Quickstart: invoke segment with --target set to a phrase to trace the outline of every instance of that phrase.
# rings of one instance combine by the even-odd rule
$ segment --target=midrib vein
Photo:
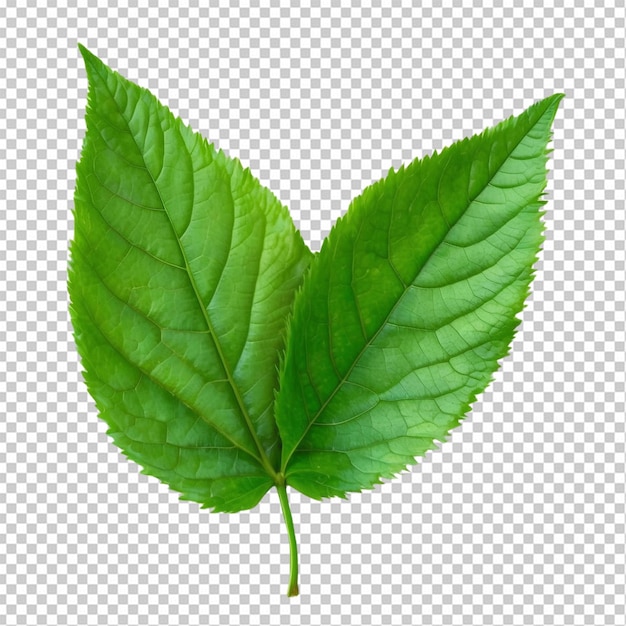
[[[203,315],[206,324],[214,343],[222,366],[226,375],[241,414],[259,454],[259,459],[264,469],[272,479],[276,481],[276,473],[259,439],[228,364],[221,345],[218,339],[191,270],[185,250],[181,240],[177,233],[169,211],[164,201],[156,180],[147,166],[144,155],[131,129],[129,121],[105,81],[106,88],[110,95],[127,127],[152,183],[162,205],[184,261],[187,276]],[[240,448],[247,453],[249,452],[230,437],[227,437]],[[162,159],[164,162],[166,141],[164,132],[164,143]],[[174,127],[168,127],[175,132]],[[192,156],[187,153],[188,158]]]
[[[309,422],[296,443],[292,447],[288,455],[281,463],[281,472],[287,475],[287,467],[293,455],[310,430],[324,411],[346,382],[365,353],[376,340],[387,324],[408,290],[408,284],[402,294],[382,321],[378,329],[365,344],[353,361],[349,368],[328,397]],[[537,118],[533,125],[521,136],[489,178],[479,192],[471,199],[455,221],[449,227],[441,239],[433,248],[426,259],[418,269],[416,274],[410,284],[413,285],[426,266],[445,241],[452,228],[461,220],[469,208],[476,199],[491,183],[522,142],[543,118],[546,113],[545,109]]]

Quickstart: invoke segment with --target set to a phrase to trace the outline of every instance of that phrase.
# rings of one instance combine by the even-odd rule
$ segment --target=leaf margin
[[[77,45],[85,61],[89,83],[86,114],[87,129],[77,166],[78,172],[89,157],[89,119],[96,109],[95,100],[94,74],[105,83],[112,78],[125,85],[154,100],[158,108],[167,112],[175,126],[191,134],[213,150],[215,158],[224,160],[231,166],[239,171],[239,176],[251,180],[264,196],[267,202],[273,201],[277,205],[272,210],[282,219],[288,218],[291,229],[290,234],[301,243],[303,258],[310,260],[313,256],[304,242],[287,209],[267,187],[263,186],[257,178],[252,175],[249,168],[244,168],[238,158],[227,157],[223,151],[215,149],[200,133],[195,132],[156,98],[150,91],[131,81],[112,69],[82,45]],[[100,416],[109,426],[107,433],[125,456],[142,467],[141,473],[156,477],[172,490],[178,492],[181,499],[191,500],[199,503],[201,507],[223,512],[232,512],[253,508],[271,487],[277,483],[275,468],[264,468],[268,478],[265,483],[252,490],[253,496],[247,500],[245,506],[239,508],[230,506],[233,499],[216,495],[205,502],[200,500],[192,492],[172,486],[170,479],[149,463],[138,460],[136,452],[132,452],[128,437],[113,426],[114,418],[108,416],[110,408],[103,400],[101,395],[102,389],[97,390],[98,384],[87,368],[83,370],[83,377],[90,395],[94,400]],[[77,311],[77,305],[72,295],[79,280],[76,275],[75,261],[77,245],[76,234],[70,243],[70,258],[68,262],[68,290],[70,294],[70,314],[74,331],[74,339],[83,363],[87,340],[84,338],[89,331],[83,315]],[[76,183],[73,212],[75,226],[81,201],[76,199],[84,191],[79,174]],[[279,352],[276,353],[275,370],[277,370]],[[276,376],[272,399],[272,403],[278,380]],[[280,335],[284,338],[285,327]],[[227,495],[228,489],[221,489]]]
[[[494,370],[483,386],[475,390],[464,406],[463,412],[453,421],[443,437],[434,439],[422,453],[414,455],[412,461],[388,473],[381,472],[376,480],[369,484],[343,490],[328,488],[316,490],[308,487],[302,488],[304,482],[293,479],[293,473],[289,471],[293,457],[315,421],[311,421],[296,444],[287,449],[285,431],[288,422],[287,409],[281,409],[280,399],[285,383],[285,374],[290,356],[286,352],[281,361],[280,384],[276,402],[276,417],[283,444],[281,468],[288,484],[311,498],[320,499],[331,497],[347,498],[349,493],[357,493],[382,483],[382,479],[391,479],[415,465],[418,458],[437,448],[437,442],[443,443],[451,431],[466,417],[477,397],[489,386],[501,365],[501,361],[510,354],[517,327],[522,322],[518,316],[525,306],[535,274],[535,267],[544,239],[545,224],[542,219],[546,212],[541,208],[548,202],[544,199],[547,182],[547,159],[552,150],[547,146],[553,135],[551,127],[564,94],[557,93],[536,102],[518,115],[512,115],[498,124],[484,129],[481,133],[468,136],[426,156],[414,159],[410,164],[401,166],[396,170],[391,168],[386,176],[365,188],[363,192],[352,200],[346,213],[338,219],[313,261],[297,294],[288,327],[289,337],[293,335],[294,318],[304,316],[302,300],[307,297],[307,291],[321,263],[330,255],[339,231],[354,219],[354,206],[365,197],[375,195],[388,180],[403,173],[417,164],[444,157],[455,146],[465,144],[480,137],[488,137],[498,129],[512,125],[518,120],[545,106],[536,123],[542,120],[549,110],[547,138],[541,155],[544,160],[542,188],[535,200],[528,203],[536,206],[540,230],[534,260],[530,266],[526,288],[515,307],[516,312],[511,321],[511,337],[508,341],[505,353],[497,358]],[[324,410],[328,399],[319,410],[316,419]],[[307,384],[300,381],[300,386],[303,391]],[[292,379],[286,386],[295,386]],[[323,472],[320,466],[313,473]],[[520,140],[530,134],[529,130]],[[305,472],[299,468],[298,473]],[[323,294],[316,294],[323,298]],[[287,403],[288,407],[294,403]]]

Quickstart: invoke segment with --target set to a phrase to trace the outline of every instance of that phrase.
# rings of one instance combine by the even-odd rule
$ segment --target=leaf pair
[[[272,486],[277,488],[287,524],[292,556],[289,595],[298,594],[295,532],[286,494],[286,484],[313,498],[340,496],[372,486],[404,470],[458,424],[508,351],[528,289],[542,239],[541,196],[546,184],[546,147],[561,94],[554,95],[492,129],[390,173],[355,199],[315,256],[305,245],[286,208],[235,159],[230,159],[194,133],[145,90],[119,76],[81,46],[89,80],[86,138],[77,168],[74,239],[72,243],[69,283],[72,321],[88,387],[115,442],[127,456],[186,498],[217,511],[232,512],[253,508]]]

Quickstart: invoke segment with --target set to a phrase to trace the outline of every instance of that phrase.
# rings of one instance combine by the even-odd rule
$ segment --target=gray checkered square
[[[622,626],[626,623],[625,191],[626,29],[624,3],[571,1],[451,2],[227,2],[191,0],[187,3],[70,3],[6,0],[0,9],[0,195],[2,202],[0,237],[0,381],[0,625],[191,625],[270,624]],[[194,128],[250,168],[286,205],[314,250],[357,193],[395,167],[498,122],[555,91],[567,94],[554,125],[544,249],[519,333],[494,382],[449,441],[400,478],[346,501],[317,502],[291,494],[301,551],[301,597],[287,600],[288,549],[277,496],[271,492],[255,510],[231,516],[211,513],[185,501],[126,460],[110,442],[82,382],[67,309],[66,277],[75,168],[83,136],[87,81],[76,43],[83,43],[113,68],[149,89]]]

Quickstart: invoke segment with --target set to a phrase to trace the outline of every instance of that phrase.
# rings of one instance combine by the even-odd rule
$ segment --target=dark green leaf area
[[[183,124],[145,90],[123,79],[83,48],[89,80],[87,131],[77,173],[75,200],[75,236],[71,247],[70,288],[72,320],[89,388],[116,442],[131,459],[190,499],[219,510],[232,511],[253,507],[273,483],[281,451],[273,410],[279,356],[284,346],[285,325],[293,300],[311,256],[285,208],[236,160],[228,158]]]
[[[86,321],[86,330],[80,322],[76,328],[82,354],[86,381],[100,411],[100,415],[109,425],[108,433],[119,448],[129,457],[145,468],[144,473],[155,476],[182,494],[181,498],[195,501],[219,511],[236,511],[254,507],[272,485],[272,481],[256,459],[242,451],[203,420],[197,414],[139,368],[130,364],[129,359],[121,354],[90,320],[90,314],[79,305],[75,304],[74,318]]]
[[[296,299],[277,401],[277,420],[283,443],[282,468],[290,485],[315,498],[359,491],[396,474],[444,438],[468,411],[477,394],[488,385],[500,359],[507,354],[532,276],[532,268],[542,241],[541,198],[546,182],[546,147],[560,94],[538,103],[521,115],[403,168],[365,190],[331,232],[313,264]]]

